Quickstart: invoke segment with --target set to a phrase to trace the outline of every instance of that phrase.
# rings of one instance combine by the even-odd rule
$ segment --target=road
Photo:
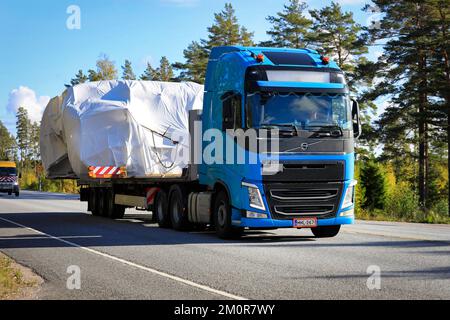
[[[20,263],[31,268],[45,280],[39,295],[41,299],[307,299],[450,299],[450,226],[375,222],[358,222],[355,226],[345,226],[339,236],[332,239],[314,239],[310,231],[289,229],[259,232],[248,232],[241,240],[229,241],[220,240],[211,232],[196,232],[184,233],[161,229],[151,223],[151,216],[130,209],[123,220],[115,221],[94,217],[86,213],[86,203],[80,203],[77,196],[23,191],[19,199],[0,193],[0,250]],[[80,271],[80,289],[70,290],[66,283],[74,283],[68,269]],[[368,280],[373,286],[367,286],[368,270],[376,273]]]

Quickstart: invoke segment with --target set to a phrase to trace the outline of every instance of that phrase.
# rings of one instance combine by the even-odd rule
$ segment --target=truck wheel
[[[176,185],[171,188],[170,192],[169,211],[171,223],[173,228],[178,231],[184,231],[189,229],[191,225],[188,220],[187,207],[187,198],[183,189],[180,186]]]
[[[122,219],[125,213],[125,207],[114,203],[114,193],[112,188],[108,188],[105,193],[105,216],[110,218],[113,219]]]
[[[213,218],[216,231],[219,238],[226,239],[232,239],[239,238],[242,234],[242,228],[237,228],[232,226],[232,212],[230,203],[227,195],[224,191],[220,191],[217,195],[215,199],[214,206],[214,214]]]
[[[91,188],[89,194],[89,204],[88,206],[93,216],[98,216],[100,215],[98,209],[98,199],[97,194],[96,196],[97,191],[95,188]]]
[[[15,197],[19,197],[20,193],[19,192],[15,192]]]
[[[11,196],[12,195],[12,191],[8,191],[8,195]]]
[[[313,228],[311,230],[315,237],[320,238],[331,238],[337,236],[339,232],[341,227],[340,225],[335,225],[337,226],[325,226]]]
[[[155,216],[156,220],[158,223],[159,227],[164,228],[168,228],[172,227],[170,217],[168,210],[168,200],[167,193],[163,190],[161,189],[157,194],[155,198],[153,207],[154,209],[153,215]]]
[[[104,189],[102,188],[98,188],[96,194],[97,200],[97,204],[98,212],[99,216],[106,217],[107,215],[106,209],[105,206],[106,205],[105,196],[106,193]]]

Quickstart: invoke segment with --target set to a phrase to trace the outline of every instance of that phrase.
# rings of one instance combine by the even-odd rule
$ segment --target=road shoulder
[[[0,252],[0,300],[34,300],[38,298],[38,294],[44,281],[41,277],[34,273],[32,270],[17,263],[7,256]]]

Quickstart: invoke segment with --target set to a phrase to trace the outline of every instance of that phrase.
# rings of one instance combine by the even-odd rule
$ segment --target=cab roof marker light
[[[330,58],[325,56],[321,56],[321,60],[324,65],[328,65],[330,62]]]
[[[264,54],[261,53],[257,54],[253,53],[255,52],[251,52],[251,56],[256,60],[256,62],[260,63],[264,62],[265,57]]]

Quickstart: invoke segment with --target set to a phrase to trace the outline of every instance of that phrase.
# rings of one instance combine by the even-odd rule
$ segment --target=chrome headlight
[[[344,209],[349,207],[353,205],[354,203],[354,190],[357,183],[356,179],[355,181],[354,179],[349,185],[347,188],[344,198],[343,203],[341,209]]]
[[[256,185],[244,182],[242,182],[242,187],[247,187],[250,207],[262,210],[265,210],[265,206],[259,189]]]

